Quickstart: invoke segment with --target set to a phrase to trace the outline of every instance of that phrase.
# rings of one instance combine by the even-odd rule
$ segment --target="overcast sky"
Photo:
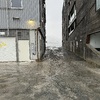
[[[46,14],[47,20],[46,18],[47,21],[46,26],[46,30],[47,38],[46,36],[47,40],[47,46],[61,46],[62,44],[62,8],[63,0],[46,0]]]

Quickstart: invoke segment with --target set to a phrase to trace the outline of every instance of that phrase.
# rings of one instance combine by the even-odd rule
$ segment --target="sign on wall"
[[[5,35],[5,32],[0,32],[0,35]]]

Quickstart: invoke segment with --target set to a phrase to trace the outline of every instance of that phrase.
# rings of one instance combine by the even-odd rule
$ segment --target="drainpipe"
[[[16,29],[16,59],[18,63],[19,61],[19,55],[18,42],[18,33]]]
[[[39,31],[42,38],[44,42],[44,51],[45,53],[45,48],[46,48],[45,44],[46,40],[45,37],[42,32],[40,28],[36,29]],[[43,53],[41,57],[43,57],[44,54]],[[40,59],[41,59],[41,58],[40,57]]]
[[[9,36],[9,16],[8,13],[9,15],[8,8],[8,0],[6,0],[6,10],[7,22],[7,36]]]

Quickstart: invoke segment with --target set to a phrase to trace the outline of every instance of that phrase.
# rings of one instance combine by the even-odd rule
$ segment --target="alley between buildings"
[[[34,62],[28,63],[30,62],[14,63],[0,63],[0,100],[100,100],[100,68],[99,66],[95,66],[91,64],[88,63],[82,59],[75,56],[70,53],[67,53],[63,54],[67,57],[64,57],[62,52],[61,48],[53,48],[51,49],[47,48],[47,52],[46,52],[44,60],[41,62]]]

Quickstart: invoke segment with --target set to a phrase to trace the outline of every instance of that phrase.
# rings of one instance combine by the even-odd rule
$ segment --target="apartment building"
[[[45,25],[46,21],[45,10],[45,0],[0,0],[0,60],[1,62],[8,61],[32,61],[37,59],[38,60],[42,59],[43,56],[45,52]]]
[[[63,39],[62,43],[64,52],[70,51],[83,58],[88,61],[93,62],[99,65],[100,65],[100,0],[64,0],[62,14],[62,35]]]

